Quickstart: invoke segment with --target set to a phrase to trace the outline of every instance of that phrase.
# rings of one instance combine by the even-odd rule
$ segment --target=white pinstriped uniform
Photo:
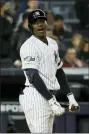
[[[40,40],[36,38],[36,37],[32,35],[21,47],[20,51],[20,55],[22,63],[22,69],[33,68],[38,70],[39,72],[40,77],[42,78],[48,90],[56,90],[60,89],[60,86],[55,76],[56,72],[59,67],[60,69],[62,65],[62,61],[61,63],[60,60],[58,52],[58,46],[55,40],[51,39],[52,38],[47,37],[48,43],[48,45],[47,45]],[[30,84],[25,72],[24,72],[26,79],[25,85],[30,86],[28,87],[27,87],[23,90],[24,94],[25,95],[20,95],[19,98],[20,103],[24,111],[27,123],[29,128],[32,133],[50,133],[52,132],[52,128],[54,117],[54,116],[52,113],[52,111],[46,99],[36,90],[32,84]],[[59,65],[57,64],[60,63]]]

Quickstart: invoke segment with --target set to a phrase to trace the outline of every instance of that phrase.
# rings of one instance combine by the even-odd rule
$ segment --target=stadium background
[[[89,1],[87,0],[54,0],[56,1],[50,0],[51,1],[43,0],[45,1],[39,0],[39,1],[35,0],[35,2],[38,2],[37,7],[45,10],[48,16],[49,22],[48,36],[52,37],[52,38],[56,39],[61,46],[60,47],[61,57],[65,63],[63,68],[68,77],[69,83],[72,90],[74,94],[76,99],[79,101],[80,107],[80,112],[74,114],[70,113],[66,113],[66,114],[60,117],[56,117],[55,120],[54,125],[54,129],[53,131],[57,133],[89,133],[89,78]],[[26,12],[28,8],[27,5],[28,1],[33,1],[31,0],[4,0],[0,1],[0,12],[1,10],[0,18],[0,22],[4,15],[4,17],[9,23],[7,27],[6,27],[7,23],[6,21],[5,25],[0,23],[0,78],[0,110],[1,108],[0,117],[0,133],[13,132],[21,133],[25,133],[29,132],[26,123],[23,112],[20,106],[19,105],[18,99],[19,93],[21,88],[23,88],[23,84],[25,79],[23,73],[21,69],[21,62],[19,58],[19,43],[15,41],[17,41],[17,35],[18,33],[20,37],[19,29],[18,25],[20,25],[19,20],[21,21],[20,17]],[[83,42],[88,44],[88,53],[86,58],[84,59],[80,58],[84,56],[82,52],[78,58],[78,51],[76,61],[82,60],[81,65],[78,62],[70,64],[66,62],[65,61],[65,57],[68,56],[65,51],[66,49],[70,49],[70,50],[74,49],[74,46],[70,47],[72,43],[71,42],[71,41],[73,37],[76,33],[83,38]],[[52,31],[53,25],[54,24],[53,17],[63,21],[64,23],[65,34],[60,36],[60,38]],[[61,96],[60,101],[65,102],[66,102],[65,98],[61,92]],[[3,29],[9,27],[8,32],[4,33],[5,31]],[[66,36],[67,32],[69,36]],[[14,38],[15,36],[16,40]],[[4,13],[5,10],[5,15]]]

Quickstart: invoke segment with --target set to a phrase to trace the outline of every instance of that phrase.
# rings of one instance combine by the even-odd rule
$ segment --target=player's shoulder
[[[52,42],[57,42],[52,38],[47,36],[47,39],[51,41]]]
[[[34,41],[35,39],[33,35],[29,37],[22,45],[20,49],[20,53],[22,51],[26,51],[24,50],[30,47],[30,46],[33,47]]]
[[[31,36],[29,36],[31,37],[27,39],[22,45],[20,49],[20,56],[23,56],[29,53],[29,51],[34,49],[35,47],[34,41],[35,39],[33,35]]]
[[[48,40],[51,46],[52,45],[54,47],[58,48],[58,44],[57,44],[56,40],[50,37],[47,37]]]

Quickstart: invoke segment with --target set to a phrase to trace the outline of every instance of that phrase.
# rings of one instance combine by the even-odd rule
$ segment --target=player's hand
[[[79,105],[71,104],[73,105],[69,105],[69,111],[72,112],[78,112],[80,109]]]
[[[69,111],[72,112],[78,112],[80,109],[79,105],[76,101],[73,95],[74,94],[72,94],[68,96],[69,102]]]
[[[58,115],[59,116],[65,113],[65,108],[62,107],[56,100],[55,96],[53,96],[53,98],[48,101],[50,106],[52,110],[54,115]]]

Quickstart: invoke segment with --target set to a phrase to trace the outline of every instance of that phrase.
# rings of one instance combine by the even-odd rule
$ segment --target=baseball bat
[[[69,104],[64,102],[60,102],[60,105],[65,108],[69,108]]]
[[[60,102],[60,105],[65,108],[66,111],[69,111],[69,104],[64,102]],[[77,112],[80,110],[80,107],[76,106],[73,105],[71,108],[72,111]]]

